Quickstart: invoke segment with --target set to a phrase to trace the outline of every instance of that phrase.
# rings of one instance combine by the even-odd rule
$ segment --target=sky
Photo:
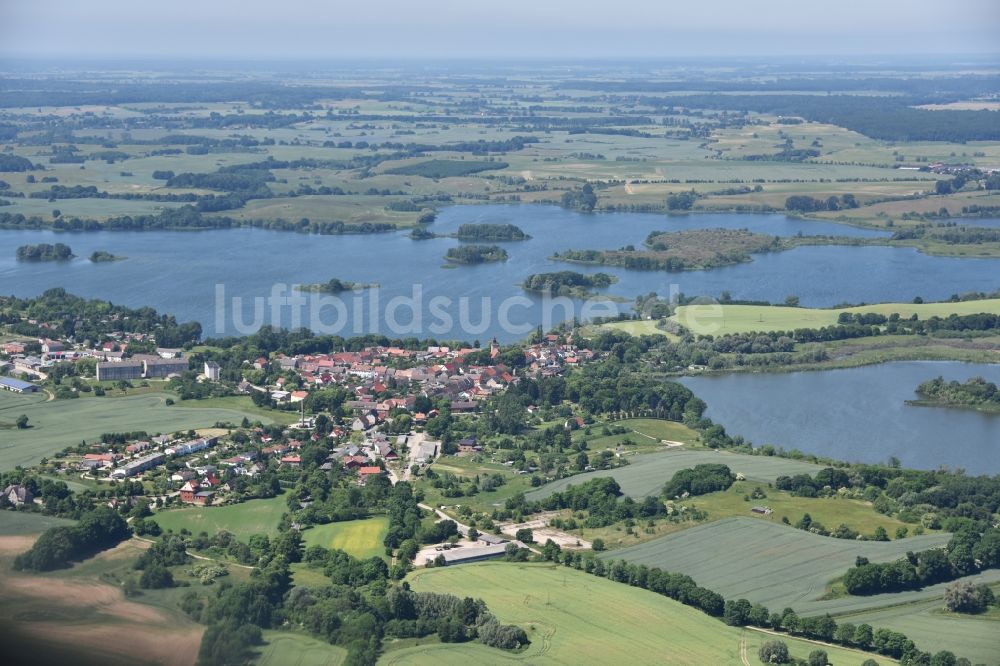
[[[0,58],[120,57],[258,59],[337,58],[636,58],[728,56],[819,56],[933,54],[1000,54],[1000,0],[682,0],[633,0],[596,2],[592,0],[311,0],[0,0]]]

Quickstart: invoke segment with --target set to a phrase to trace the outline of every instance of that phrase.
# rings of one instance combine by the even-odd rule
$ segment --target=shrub
[[[777,640],[771,640],[764,643],[759,650],[758,654],[760,661],[766,664],[783,664],[789,662],[789,654],[787,646],[783,641]]]

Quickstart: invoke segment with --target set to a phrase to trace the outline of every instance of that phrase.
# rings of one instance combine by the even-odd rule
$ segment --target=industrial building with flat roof
[[[142,378],[143,368],[142,361],[126,360],[115,362],[103,362],[97,363],[96,367],[97,377],[98,381],[115,381],[137,379]]]
[[[174,374],[180,374],[188,370],[189,364],[188,359],[165,359],[157,358],[155,359],[144,359],[143,361],[145,372],[145,377],[149,378],[164,377]]]
[[[115,381],[145,378],[164,378],[168,376],[185,372],[189,366],[188,359],[164,359],[144,355],[131,359],[119,361],[101,362],[97,364],[97,380],[102,381]]]
[[[9,377],[0,377],[0,389],[6,390],[17,393],[30,393],[40,390],[38,386],[32,383]]]

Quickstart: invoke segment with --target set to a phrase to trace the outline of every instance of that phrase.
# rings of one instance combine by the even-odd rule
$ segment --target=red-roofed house
[[[195,495],[200,489],[198,482],[193,480],[185,483],[180,490],[180,498],[182,502],[189,503],[194,503],[195,499]]]
[[[383,474],[383,470],[379,467],[375,466],[366,466],[360,468],[358,472],[361,484],[365,484],[368,478],[372,476],[377,476]]]

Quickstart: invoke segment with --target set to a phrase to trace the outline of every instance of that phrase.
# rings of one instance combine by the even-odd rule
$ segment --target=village
[[[417,350],[383,345],[326,354],[273,355],[242,359],[238,382],[223,374],[221,364],[189,350],[155,347],[154,337],[114,331],[106,341],[95,344],[45,338],[3,344],[0,368],[14,375],[0,377],[0,387],[18,393],[47,392],[50,401],[66,388],[54,378],[67,376],[66,365],[75,368],[73,390],[80,397],[104,387],[171,387],[183,378],[205,385],[216,385],[228,394],[248,396],[267,409],[295,414],[295,420],[284,426],[247,422],[220,427],[167,433],[108,433],[57,454],[44,465],[47,474],[113,489],[123,483],[137,482],[143,493],[115,494],[107,504],[148,502],[151,509],[159,511],[182,506],[222,506],[281,493],[302,467],[305,446],[323,472],[348,475],[361,488],[378,478],[389,484],[407,481],[442,455],[466,456],[484,453],[475,436],[445,442],[424,430],[428,422],[444,414],[475,418],[485,400],[502,393],[524,377],[551,377],[597,357],[591,350],[575,345],[571,336],[551,334],[516,351],[524,356],[509,367],[501,360],[502,349],[494,339],[488,348],[432,346]],[[421,562],[455,563],[501,556],[514,535],[486,534],[459,524],[460,545],[454,540],[421,553]],[[42,502],[26,487],[12,484],[2,494],[14,507]],[[323,400],[334,389],[337,400]],[[440,520],[450,519],[439,508]]]

